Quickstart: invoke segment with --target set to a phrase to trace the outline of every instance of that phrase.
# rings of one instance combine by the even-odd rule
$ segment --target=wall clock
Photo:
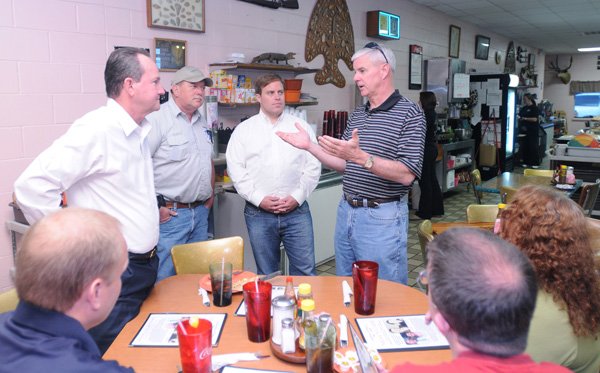
[[[500,52],[498,51],[496,51],[495,54],[495,62],[496,64],[500,64],[501,62],[501,57],[502,57]]]

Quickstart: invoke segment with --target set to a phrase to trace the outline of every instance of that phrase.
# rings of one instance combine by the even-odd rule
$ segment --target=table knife
[[[263,276],[258,278],[262,281],[266,281],[278,276],[282,274],[283,273],[279,270],[274,272]]]
[[[343,297],[343,301],[345,306],[348,307],[350,306],[350,297],[353,293],[347,281],[345,279],[342,283]]]
[[[348,321],[347,317],[343,314],[340,314],[340,322],[339,326],[340,334],[340,346],[343,347],[347,347],[348,345]]]

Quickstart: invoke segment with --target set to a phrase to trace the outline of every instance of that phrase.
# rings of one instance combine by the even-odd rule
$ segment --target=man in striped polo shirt
[[[351,275],[353,262],[359,260],[371,260],[379,263],[379,278],[407,284],[407,246],[408,218],[407,195],[415,178],[420,178],[426,125],[423,113],[419,106],[402,96],[394,87],[395,56],[391,50],[375,43],[369,43],[353,55],[354,80],[362,96],[368,98],[366,105],[359,106],[350,116],[347,127],[341,140],[326,136],[319,137],[319,145],[312,143],[303,129],[297,125],[299,133],[277,133],[282,139],[299,148],[307,150],[328,167],[343,174],[343,195],[338,207],[335,235],[336,273],[344,276]]]

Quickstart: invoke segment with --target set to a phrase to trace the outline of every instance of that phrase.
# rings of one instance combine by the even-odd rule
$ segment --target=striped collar
[[[402,96],[400,94],[398,90],[395,90],[381,105],[371,110],[370,107],[370,102],[367,102],[365,106],[365,110],[366,112],[387,111],[394,107],[395,104],[400,100]]]

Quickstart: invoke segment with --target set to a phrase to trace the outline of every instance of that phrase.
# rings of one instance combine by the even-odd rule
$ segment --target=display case
[[[470,173],[473,169],[474,165],[474,147],[475,141],[471,139],[467,140],[461,141],[446,144],[442,144],[438,147],[441,149],[441,160],[438,164],[437,176],[440,181],[440,186],[443,193],[447,192],[462,183],[468,182],[470,177]]]

